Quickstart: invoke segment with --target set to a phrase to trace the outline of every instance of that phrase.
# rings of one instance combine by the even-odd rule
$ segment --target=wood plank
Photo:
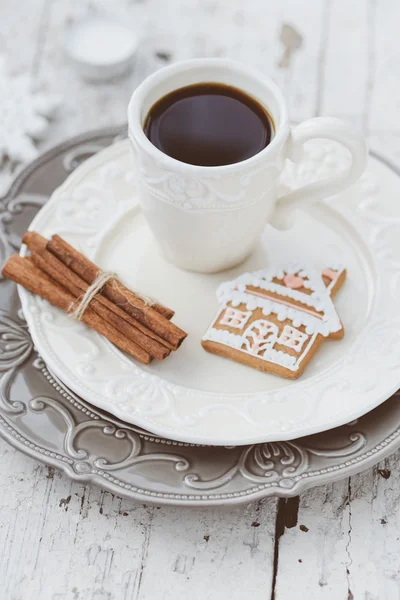
[[[368,50],[370,35],[368,19],[370,15],[368,3],[363,0],[354,0],[351,4],[351,10],[339,10],[335,3],[328,3],[328,10],[325,41],[326,49],[322,56],[321,93],[319,113],[323,115],[344,118],[360,128],[365,124],[365,111],[369,108],[368,97],[368,67],[370,58]]]
[[[376,0],[374,19],[376,33],[374,37],[374,59],[373,72],[370,87],[370,108],[368,124],[370,132],[385,132],[398,134],[400,128],[398,119],[400,102],[399,67],[399,58],[400,54],[398,38],[399,34],[400,10],[400,3],[391,1]]]
[[[363,598],[389,599],[398,597],[399,581],[397,548],[400,519],[397,508],[399,501],[400,491],[397,483],[400,473],[399,452],[375,467],[349,479],[308,491],[301,496],[297,523],[290,528],[286,527],[279,541],[279,565],[275,593],[275,599],[295,597],[300,588],[305,596],[310,599]]]
[[[74,484],[58,472],[39,465],[0,442],[0,472],[3,484],[0,490],[1,519],[0,538],[1,557],[0,566],[3,598],[132,598],[133,591],[139,584],[153,509],[124,501],[98,489]]]
[[[400,18],[400,4],[390,2],[390,6],[383,0],[375,0],[372,4],[371,13],[373,17],[374,24],[372,29],[373,41],[371,52],[371,68],[369,90],[369,103],[370,107],[367,126],[370,146],[399,165],[400,161],[400,130],[398,119],[400,100],[399,70],[398,68],[400,52],[396,28]]]
[[[279,540],[278,557],[278,567],[275,591],[276,600],[295,597],[302,589],[302,596],[311,600],[322,598],[332,600],[348,597],[348,586],[346,570],[349,559],[346,551],[348,540],[345,533],[349,527],[348,479],[335,484],[316,488],[301,495],[297,522],[292,522],[292,527],[286,527]]]
[[[398,484],[400,475],[399,457],[400,453],[397,452],[375,468],[351,478],[349,513],[349,523],[347,539],[348,569],[348,584],[354,599],[361,597],[376,599],[392,599],[399,598],[400,581],[399,568],[399,539],[400,517],[398,508],[400,499],[400,489]]]
[[[325,2],[316,0],[300,3],[296,0],[291,0],[285,4],[285,12],[280,27],[281,34],[284,26],[289,25],[295,29],[302,38],[300,49],[294,52],[287,68],[280,69],[286,71],[283,89],[289,105],[289,111],[292,121],[298,122],[315,116],[317,112],[317,103],[319,79],[319,68],[321,49],[323,45],[324,23],[326,16]],[[281,53],[284,47],[280,44]]]
[[[270,597],[273,574],[274,539],[276,500],[272,498],[243,507],[231,508],[183,510],[162,508],[154,513],[152,529],[139,599],[162,598],[166,600],[192,598],[206,598],[212,600],[219,600],[228,596],[233,600],[241,600],[247,596],[259,600]]]

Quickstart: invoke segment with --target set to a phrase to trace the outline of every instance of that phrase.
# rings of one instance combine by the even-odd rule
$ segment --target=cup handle
[[[294,209],[308,207],[317,201],[333,195],[344,190],[354,183],[362,174],[366,165],[368,154],[368,149],[363,135],[349,124],[339,119],[334,118],[316,117],[308,120],[293,128],[287,142],[287,158],[297,163],[303,156],[303,144],[309,140],[317,138],[331,140],[338,142],[347,148],[351,155],[351,165],[337,174],[309,184],[288,193],[278,198],[278,203],[272,222],[277,228],[286,228],[291,225],[290,214]]]

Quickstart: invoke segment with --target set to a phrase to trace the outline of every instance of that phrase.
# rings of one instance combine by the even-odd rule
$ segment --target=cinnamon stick
[[[117,329],[148,352],[154,358],[161,360],[167,357],[170,353],[171,346],[161,338],[135,320],[105,297],[98,294],[91,302],[90,306],[97,314],[109,322]],[[22,240],[31,251],[33,261],[40,269],[65,288],[76,298],[80,298],[87,290],[89,285],[46,249],[47,239],[35,232],[26,232]]]
[[[101,293],[122,309],[162,338],[170,343],[173,349],[177,349],[186,337],[186,333],[168,320],[151,306],[147,305],[142,299],[120,283],[117,285],[108,281],[105,285]],[[46,246],[48,250],[90,285],[97,278],[99,271],[98,267],[59,236],[55,234]]]
[[[7,278],[15,282],[31,292],[38,295],[64,311],[68,313],[71,305],[75,299],[73,295],[55,282],[38,268],[29,258],[23,258],[14,253],[8,260],[2,270],[2,274]],[[119,348],[137,360],[145,364],[149,364],[152,359],[149,353],[133,341],[129,339],[90,308],[89,306],[82,317],[82,322],[105,337]]]

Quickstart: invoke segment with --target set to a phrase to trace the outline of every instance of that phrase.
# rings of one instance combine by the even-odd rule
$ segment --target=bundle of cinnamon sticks
[[[94,296],[81,315],[82,322],[105,337],[123,351],[144,364],[148,364],[154,359],[162,360],[181,345],[187,334],[171,322],[173,311],[157,303],[151,303],[145,298],[131,291],[116,279],[110,279]],[[24,257],[14,254],[8,260],[2,270],[4,276],[43,298],[64,311],[71,314],[79,305],[91,285],[97,281],[102,272],[98,267],[56,234],[49,240],[30,230],[23,237],[23,241],[31,252],[31,256]]]

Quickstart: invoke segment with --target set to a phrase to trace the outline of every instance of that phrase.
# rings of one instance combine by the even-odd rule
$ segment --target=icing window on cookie
[[[245,338],[244,345],[246,350],[252,354],[257,355],[263,354],[268,349],[272,348],[277,340],[279,331],[278,327],[275,324],[265,320],[258,320],[250,325],[245,332],[243,337]]]
[[[234,308],[228,307],[225,311],[220,321],[220,325],[225,325],[242,330],[252,313],[250,311],[244,312]]]
[[[280,337],[279,336],[278,343],[288,347],[298,352],[302,349],[304,342],[308,339],[308,335],[304,333],[289,325],[285,325]]]

